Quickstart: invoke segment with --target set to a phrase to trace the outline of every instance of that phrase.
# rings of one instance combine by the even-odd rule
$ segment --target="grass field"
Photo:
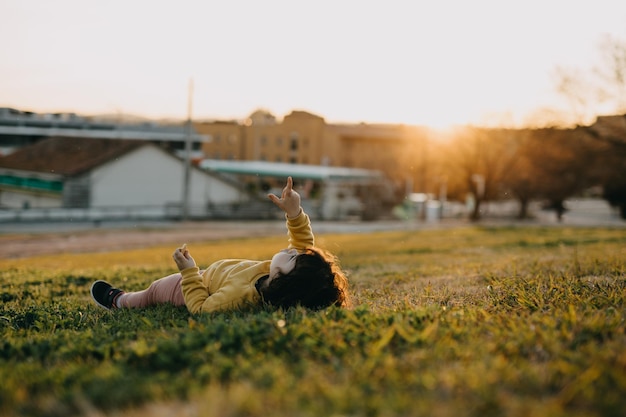
[[[626,229],[528,228],[467,227],[458,229],[317,236],[318,245],[337,253],[351,280],[355,309],[315,312],[299,309],[276,311],[261,307],[255,311],[192,316],[184,309],[166,306],[144,310],[107,312],[94,306],[87,294],[92,280],[105,279],[127,290],[141,289],[155,278],[172,273],[171,246],[114,253],[72,254],[0,261],[0,416],[124,415],[128,416],[624,416],[626,411]],[[263,260],[285,245],[283,237],[243,239],[189,245],[194,257],[202,266],[220,258],[237,257]]]

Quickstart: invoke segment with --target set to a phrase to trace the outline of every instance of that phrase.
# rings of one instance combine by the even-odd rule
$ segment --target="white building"
[[[148,142],[101,139],[51,138],[19,150],[0,159],[0,213],[20,211],[22,217],[45,209],[48,213],[57,209],[56,216],[61,216],[61,210],[89,210],[91,216],[108,217],[179,217],[183,212],[185,162],[166,150]],[[192,166],[189,175],[188,214],[192,217],[235,217],[237,208],[260,204],[237,183],[221,175],[204,171]]]

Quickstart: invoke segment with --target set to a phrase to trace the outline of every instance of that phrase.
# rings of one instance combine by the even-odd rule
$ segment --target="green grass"
[[[108,312],[94,307],[88,295],[90,282],[104,278],[128,290],[141,289],[152,280],[173,272],[170,246],[107,254],[72,254],[0,261],[0,415],[64,416],[73,415],[101,415],[95,410],[126,416],[619,416],[626,410],[626,229],[530,228],[478,228],[318,236],[318,244],[338,254],[352,282],[354,309],[313,312],[302,309],[275,311],[263,308],[254,311],[192,316],[184,309],[165,306],[144,310]],[[266,258],[285,244],[282,238],[244,239],[189,245],[196,260],[203,265],[222,257]]]

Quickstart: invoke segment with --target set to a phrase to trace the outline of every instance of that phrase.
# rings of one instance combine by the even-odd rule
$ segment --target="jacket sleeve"
[[[242,294],[241,290],[228,286],[221,288],[209,296],[199,308],[198,312],[206,313],[220,311],[231,310],[259,304],[259,300],[254,298],[251,291]]]
[[[196,313],[200,312],[203,304],[209,297],[208,289],[204,285],[198,267],[191,267],[193,268],[188,268],[181,271],[182,279],[182,283],[181,283],[184,300],[188,310],[192,313]]]
[[[314,238],[309,217],[302,209],[297,217],[291,218],[286,217],[286,221],[289,238],[289,248],[302,249],[309,248],[314,246]]]
[[[231,285],[226,285],[210,295],[208,289],[204,284],[202,277],[199,273],[199,267],[194,267],[185,269],[181,271],[182,277],[182,290],[186,306],[190,313],[194,314],[228,310],[259,304],[260,297],[253,284]],[[248,292],[247,285],[252,287]]]

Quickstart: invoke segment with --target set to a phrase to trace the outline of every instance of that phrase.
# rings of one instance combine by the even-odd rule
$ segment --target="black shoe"
[[[123,293],[123,291],[119,289],[114,288],[108,283],[102,280],[98,280],[92,284],[90,292],[92,297],[96,303],[100,306],[108,310],[115,307],[114,302],[119,294]]]

